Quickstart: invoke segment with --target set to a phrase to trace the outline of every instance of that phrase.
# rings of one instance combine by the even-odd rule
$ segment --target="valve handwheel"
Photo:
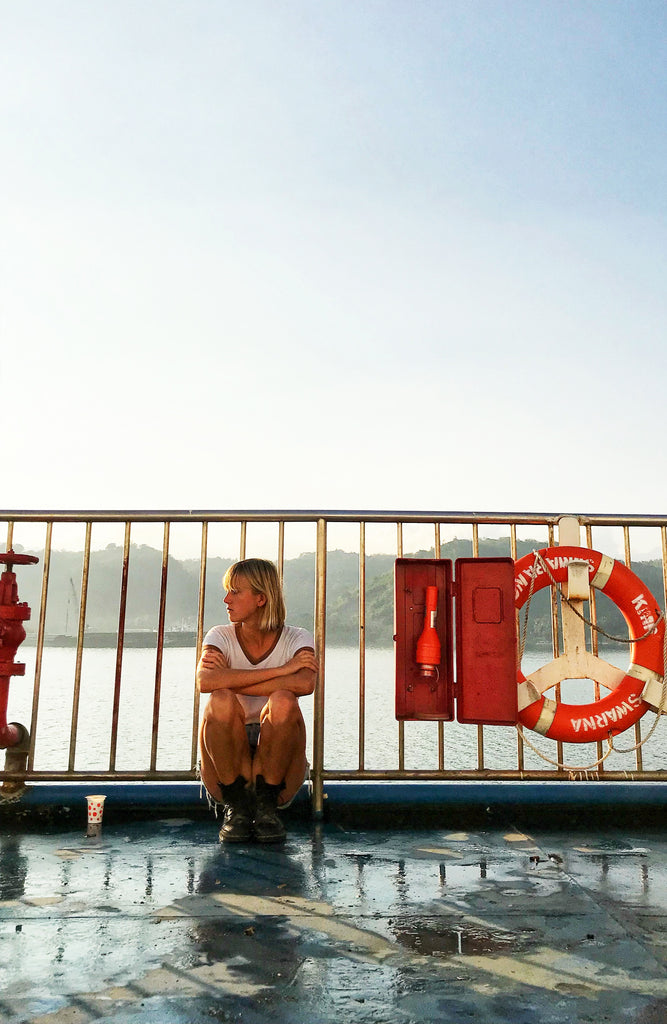
[[[28,555],[15,552],[11,549],[6,552],[0,553],[0,563],[5,563],[10,571],[13,564],[19,564],[23,565],[28,564],[36,564],[39,560],[37,556]]]

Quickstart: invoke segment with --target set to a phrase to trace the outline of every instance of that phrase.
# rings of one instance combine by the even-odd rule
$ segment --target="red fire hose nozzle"
[[[427,586],[426,591],[426,603],[424,627],[417,643],[416,654],[416,661],[420,668],[420,675],[426,678],[433,678],[437,676],[441,657],[441,644],[435,626],[438,595],[438,588],[434,586]]]

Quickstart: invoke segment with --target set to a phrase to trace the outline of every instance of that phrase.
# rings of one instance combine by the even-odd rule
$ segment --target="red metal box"
[[[460,723],[514,725],[518,719],[517,652],[516,619],[514,595],[514,561],[510,558],[465,558],[456,560],[456,674],[457,718]]]
[[[452,720],[454,716],[453,700],[452,560],[420,559],[397,559],[395,563],[395,604],[396,718],[400,720]],[[416,659],[418,643],[426,625],[432,631],[432,642],[428,647],[428,664],[419,665]],[[437,602],[434,613],[427,615],[427,588],[437,588]],[[440,647],[440,660],[435,664],[434,649]]]

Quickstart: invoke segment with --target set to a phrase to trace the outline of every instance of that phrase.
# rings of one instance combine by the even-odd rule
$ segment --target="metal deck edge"
[[[603,805],[663,808],[667,805],[667,778],[665,782],[545,781],[427,781],[387,782],[332,781],[325,784],[325,803],[329,810],[339,807],[390,807],[396,805],[489,807],[550,805],[592,807]],[[112,783],[77,783],[31,783],[19,799],[8,802],[0,801],[0,809],[72,808],[92,794],[103,794],[107,799],[104,810],[125,808],[148,811],[169,807],[207,809],[207,804],[199,783],[126,782]],[[293,803],[298,807],[307,808],[310,800],[308,788],[305,784]]]

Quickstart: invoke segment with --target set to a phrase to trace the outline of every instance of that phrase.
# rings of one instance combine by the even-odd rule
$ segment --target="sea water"
[[[46,647],[43,652],[37,717],[35,723],[35,770],[64,771],[69,765],[71,725],[76,724],[75,771],[109,769],[114,700],[117,669],[115,649],[84,648],[81,664],[78,708],[75,701],[76,651],[71,648]],[[154,704],[159,703],[156,769],[186,772],[191,768],[193,731],[197,725],[194,710],[195,651],[191,648],[164,648],[158,691],[155,649],[126,649],[123,654],[117,707],[118,729],[114,768],[120,771],[141,771],[150,767]],[[354,771],[360,767],[359,727],[361,718],[359,654],[356,648],[334,647],[326,650],[324,681],[325,704],[324,763],[327,770]],[[365,770],[382,771],[398,769],[399,726],[394,715],[394,654],[392,648],[366,650],[363,711],[364,737],[361,753]],[[403,727],[405,769],[437,770],[439,754],[438,722],[406,722]],[[446,769],[477,769],[480,752],[478,727],[448,721],[443,725],[444,765]],[[515,769],[517,765],[518,733],[514,726],[488,726],[483,728],[483,761],[485,769]],[[24,645],[19,653],[26,663],[26,676],[11,678],[8,719],[31,726],[35,649]],[[644,770],[663,769],[667,761],[667,716],[663,716],[642,751]],[[544,757],[525,747],[524,762],[526,769],[550,769],[557,756],[557,743],[526,730],[526,735]],[[564,764],[576,770],[592,767],[599,756],[595,744],[565,745]],[[572,704],[593,701],[593,684],[584,679],[563,683],[562,699]],[[610,770],[636,770],[636,754],[610,753],[604,764]],[[526,675],[550,660],[545,651],[525,651],[522,665]],[[312,761],[313,696],[300,699],[308,733],[308,753]],[[614,739],[614,747],[631,748],[636,742],[633,728]],[[627,668],[627,652],[614,650],[601,655],[608,661]],[[649,711],[642,720],[642,732],[645,736],[656,718]]]

